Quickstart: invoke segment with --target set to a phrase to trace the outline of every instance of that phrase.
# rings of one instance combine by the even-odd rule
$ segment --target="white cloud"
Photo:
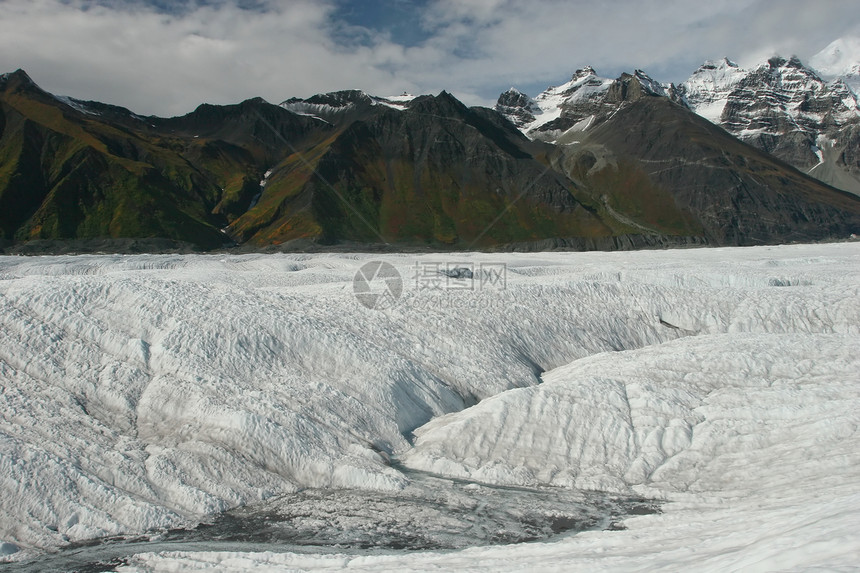
[[[203,7],[193,3],[176,14],[164,14],[139,3],[113,2],[85,6],[82,0],[0,0],[0,72],[22,67],[47,90],[84,99],[95,99],[128,107],[139,113],[170,115],[188,112],[201,102],[230,103],[258,95],[272,101],[339,89],[358,88],[382,95],[402,92],[435,93],[445,88],[470,104],[488,104],[496,93],[512,84],[528,88],[563,81],[576,69],[590,63],[606,76],[640,67],[663,81],[680,81],[705,59],[728,56],[747,65],[774,53],[796,54],[806,59],[838,37],[860,32],[860,13],[839,0],[781,0],[712,0],[706,3],[683,0],[607,0],[600,2],[485,0],[444,0],[418,5],[426,39],[411,46],[397,45],[385,31],[349,26],[339,18],[340,1],[287,0],[259,2],[266,10],[241,9],[235,0],[221,0]]]
[[[168,15],[140,7],[112,8],[94,5],[84,10],[80,2],[65,4],[57,0],[7,0],[0,2],[0,69],[6,71],[22,67],[48,91],[123,105],[141,113],[176,114],[188,112],[202,102],[229,103],[260,95],[276,103],[291,96],[355,87],[397,90],[414,89],[415,85],[397,79],[382,66],[393,58],[397,63],[399,47],[384,44],[374,47],[343,47],[334,38],[345,31],[331,23],[332,4],[302,0],[272,4],[270,12],[243,10],[230,3],[197,8],[179,15]]]
[[[487,82],[491,73],[526,82],[552,79],[552,73],[560,80],[580,66],[591,65],[608,75],[640,67],[665,80],[677,81],[686,77],[705,59],[727,56],[743,60],[747,54],[795,53],[807,58],[837,37],[860,29],[860,13],[839,0],[824,0],[814,3],[803,0],[714,0],[707,2],[672,0],[581,2],[554,1],[528,2],[489,0],[456,1],[443,0],[434,4],[426,21],[446,45],[457,47],[474,46],[480,55],[476,60],[462,63],[463,81]]]

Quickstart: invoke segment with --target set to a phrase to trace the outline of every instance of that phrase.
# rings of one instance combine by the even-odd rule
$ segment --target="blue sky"
[[[335,14],[335,18],[341,18],[351,25],[358,26],[388,34],[393,42],[410,47],[419,45],[430,37],[430,33],[422,28],[421,23],[422,15],[428,4],[426,0],[419,1],[403,0],[383,0],[372,2],[345,1],[337,2],[338,9]]]
[[[54,93],[122,105],[142,114],[175,115],[189,112],[202,102],[225,104],[260,95],[272,103],[327,91],[356,88],[380,95],[450,91],[469,105],[492,105],[498,94],[513,85],[532,95],[566,81],[575,70],[589,64],[610,78],[639,67],[660,81],[683,81],[705,60],[727,56],[744,65],[754,65],[777,53],[808,58],[841,36],[860,36],[860,12],[851,0],[711,0],[707,2],[684,0],[523,1],[513,0],[178,0],[0,0],[0,72],[25,68],[38,84]]]

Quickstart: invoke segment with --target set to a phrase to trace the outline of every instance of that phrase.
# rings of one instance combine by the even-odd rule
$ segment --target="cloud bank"
[[[126,106],[141,114],[174,115],[186,113],[202,102],[225,104],[260,95],[271,102],[338,89],[358,88],[380,95],[450,91],[469,104],[491,104],[498,92],[513,84],[531,93],[564,81],[576,69],[591,64],[608,77],[637,67],[664,81],[682,81],[705,59],[727,56],[751,66],[776,53],[809,58],[839,36],[860,35],[860,13],[841,0],[800,1],[712,0],[707,3],[677,0],[608,0],[601,2],[486,0],[386,1],[382,4],[412,17],[394,33],[390,19],[379,18],[380,5],[359,23],[345,15],[363,11],[362,2],[341,0],[186,0],[178,3],[161,0],[0,0],[0,72],[23,68],[49,92]]]

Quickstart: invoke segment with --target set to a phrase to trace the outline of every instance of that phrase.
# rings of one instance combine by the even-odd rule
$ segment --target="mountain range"
[[[483,249],[611,249],[690,244],[745,245],[846,238],[860,227],[860,112],[850,70],[828,80],[796,59],[773,58],[761,66],[746,71],[727,59],[706,63],[681,85],[661,84],[640,71],[607,80],[590,68],[578,70],[569,82],[532,98],[512,88],[500,96],[495,109],[467,107],[450,94],[380,97],[353,90],[289,99],[276,106],[258,98],[227,106],[202,105],[188,115],[172,118],[142,117],[122,107],[52,95],[43,90],[22,70],[0,76],[0,245],[11,252],[72,249],[143,250],[243,248],[250,249],[378,248]]]
[[[736,137],[839,189],[860,195],[860,107],[857,100],[860,87],[860,52],[855,63],[844,57],[858,50],[839,39],[812,59],[823,71],[803,64],[798,58],[773,57],[750,69],[742,68],[728,58],[705,62],[685,81],[677,85],[657,82],[640,69],[631,74],[645,93],[666,98],[723,128]],[[615,80],[600,77],[592,67],[577,70],[569,82],[557,87],[551,87],[533,99],[512,87],[500,96],[494,108],[513,122],[529,137],[555,143],[575,140],[579,132],[587,131],[611,116],[623,104],[612,89]]]

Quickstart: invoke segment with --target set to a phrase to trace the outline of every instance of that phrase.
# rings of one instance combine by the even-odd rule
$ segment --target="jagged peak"
[[[515,113],[522,113],[527,112],[531,114],[539,113],[540,109],[535,100],[526,94],[513,87],[499,95],[495,105],[495,109],[504,113],[514,113],[513,110],[518,109],[523,111]]]
[[[639,82],[642,87],[648,94],[666,97],[672,97],[676,87],[672,84],[663,84],[655,80],[644,71],[640,69],[635,69],[633,75]]]
[[[775,55],[767,60],[767,66],[773,69],[784,68],[805,69],[809,69],[802,62],[798,56],[793,55],[788,58],[786,58],[780,55]]]
[[[644,71],[640,69],[635,69],[633,75],[635,77],[641,82],[647,86],[653,85],[661,85]]]
[[[463,103],[452,94],[446,90],[442,90],[436,95],[422,95],[417,97],[412,100],[412,104],[420,104],[428,102],[446,103],[453,104],[459,107],[466,107]]]
[[[766,63],[758,67],[757,70],[762,70],[774,76],[782,76],[785,74],[800,74],[814,81],[825,83],[818,71],[804,64],[799,57],[793,55],[788,58],[777,55],[768,59]]]
[[[588,65],[581,69],[577,69],[573,75],[572,74],[571,80],[578,80],[590,76],[596,76],[597,74],[595,70],[592,66]]]
[[[451,93],[446,90],[442,90],[435,98],[436,100],[441,101],[454,105],[456,108],[465,110],[469,108],[464,104],[457,98]]]
[[[787,61],[783,56],[775,55],[767,59],[766,65],[771,68],[774,69],[783,67]]]

